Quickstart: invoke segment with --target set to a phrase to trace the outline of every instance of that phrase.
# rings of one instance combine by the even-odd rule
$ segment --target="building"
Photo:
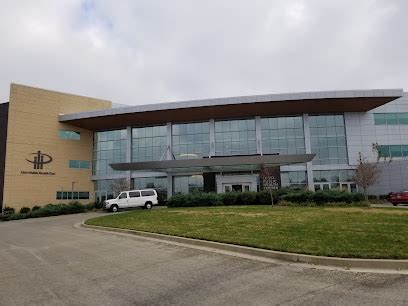
[[[254,190],[260,189],[259,171],[262,166],[275,167],[279,186],[302,187],[314,190],[339,188],[355,192],[357,187],[353,180],[354,170],[361,155],[374,163],[378,158],[377,151],[372,151],[373,144],[378,144],[380,156],[389,157],[386,162],[381,162],[381,179],[369,191],[379,195],[408,188],[408,96],[400,89],[358,90],[261,95],[187,101],[124,107],[117,107],[108,101],[11,84],[9,103],[0,104],[0,205],[15,208],[76,200],[86,203],[113,197],[118,182],[131,181],[131,188],[157,188],[163,197],[178,193],[185,193],[199,190],[220,192]]]

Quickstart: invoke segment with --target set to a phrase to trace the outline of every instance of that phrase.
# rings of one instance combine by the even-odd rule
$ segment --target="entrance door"
[[[233,184],[232,187],[232,191],[237,192],[242,192],[243,188],[242,184]]]

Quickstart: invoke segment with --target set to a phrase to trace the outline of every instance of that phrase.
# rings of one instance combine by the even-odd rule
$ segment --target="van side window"
[[[119,197],[119,199],[126,199],[127,198],[127,194],[125,193],[121,193]]]
[[[132,198],[140,197],[140,192],[138,191],[134,191],[136,192],[129,192],[129,197]]]
[[[154,196],[155,194],[153,190],[144,190],[146,191],[141,191],[141,193],[143,197],[148,196]]]

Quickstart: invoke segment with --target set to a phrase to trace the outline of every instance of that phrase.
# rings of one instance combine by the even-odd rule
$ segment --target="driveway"
[[[55,305],[172,305],[212,305],[329,304],[343,305],[347,304],[402,305],[408,303],[408,275],[393,275],[334,271],[306,268],[301,266],[262,262],[151,241],[138,238],[74,228],[74,224],[86,218],[98,215],[98,213],[85,214],[6,222],[0,223],[0,305]]]

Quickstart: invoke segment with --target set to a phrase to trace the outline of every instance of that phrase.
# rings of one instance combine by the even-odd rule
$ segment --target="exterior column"
[[[169,199],[173,194],[173,176],[168,174],[167,177],[167,198]]]
[[[210,155],[209,157],[215,156],[216,155],[215,146],[215,121],[214,119],[210,119],[209,122],[210,140]]]
[[[127,126],[126,131],[126,163],[130,163],[132,159],[131,155],[132,153],[132,128],[129,126]],[[133,187],[131,181],[131,171],[126,171],[126,178],[129,182],[130,186],[129,186],[131,190]]]
[[[172,123],[170,122],[168,122],[166,128],[167,126],[167,160],[171,160],[173,159],[172,148]]]
[[[309,119],[309,115],[307,114],[303,114],[303,125],[304,129],[305,145],[305,150],[306,154],[311,154],[311,143],[310,138]],[[308,189],[311,191],[315,191],[314,187],[313,176],[313,171],[312,162],[308,162],[306,163],[307,177]]]
[[[261,123],[261,118],[260,116],[256,116],[255,119],[256,134],[256,138],[257,154],[263,155],[262,146],[262,140]]]

